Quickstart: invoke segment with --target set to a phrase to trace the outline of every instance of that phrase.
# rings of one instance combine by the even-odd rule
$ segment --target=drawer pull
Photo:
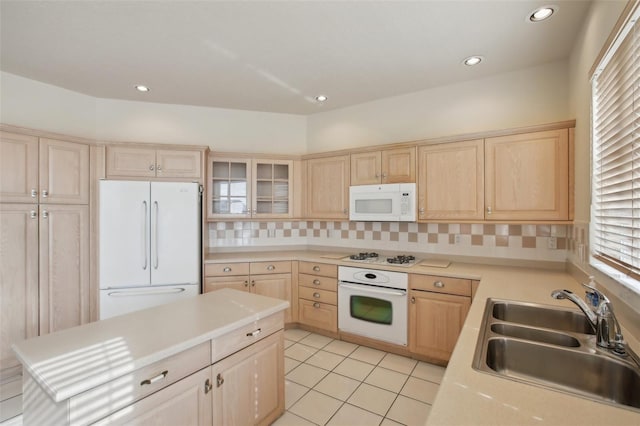
[[[205,382],[204,389],[205,394],[207,394],[212,390],[213,386],[211,383],[211,382],[208,378]]]
[[[314,285],[320,285],[321,283],[319,279],[314,279],[313,282]]]
[[[244,281],[244,286],[247,287],[248,287],[249,284],[247,280]]]
[[[316,265],[316,266],[313,267],[313,271],[317,271],[316,272],[320,271],[320,267]]]
[[[216,386],[219,387],[224,383],[224,379],[220,373],[218,373],[216,377]]]
[[[168,374],[168,370],[165,370],[153,378],[143,380],[140,384],[141,386],[148,385],[152,384],[156,382],[164,379]]]
[[[251,286],[254,287],[255,287],[255,280],[251,280]]]
[[[36,198],[37,196],[37,190],[35,189],[31,189],[31,196],[32,198]]]
[[[314,302],[313,307],[316,308],[320,308],[320,303],[316,302]]]
[[[320,294],[316,292],[317,293],[313,293],[313,297],[316,298],[320,298],[321,296]]]
[[[271,271],[275,270],[275,266],[273,265],[269,265],[268,267],[267,265],[267,270]]]
[[[49,195],[48,190],[44,189],[42,191],[42,196],[43,198],[47,198]]]
[[[233,270],[229,267],[225,267],[223,270],[223,272],[230,272]]]
[[[254,337],[261,333],[261,328],[258,328],[258,329],[248,333],[246,333],[247,338],[248,337]]]
[[[416,302],[416,301],[415,297],[411,297],[411,299],[410,299],[412,304],[415,304]]]
[[[441,281],[437,281],[433,283],[433,286],[437,288],[444,288],[445,286],[445,284]]]

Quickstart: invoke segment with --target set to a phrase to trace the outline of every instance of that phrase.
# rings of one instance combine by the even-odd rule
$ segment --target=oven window
[[[385,199],[361,199],[355,201],[355,210],[357,213],[372,214],[388,214],[392,213],[392,199],[387,198]]]
[[[369,322],[388,325],[392,324],[392,306],[391,302],[386,300],[364,296],[351,295],[350,300],[350,314],[352,318],[355,318]]]

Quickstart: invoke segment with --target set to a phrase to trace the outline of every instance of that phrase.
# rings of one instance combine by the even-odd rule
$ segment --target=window
[[[640,22],[637,22],[639,9],[636,6],[597,67],[592,78],[592,210],[591,215],[592,265],[640,292]]]

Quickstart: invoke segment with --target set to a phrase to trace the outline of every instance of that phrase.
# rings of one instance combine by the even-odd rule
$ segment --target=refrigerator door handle
[[[170,288],[165,288],[159,289],[152,291],[144,290],[146,291],[136,291],[128,290],[116,291],[108,292],[108,296],[113,297],[120,297],[141,296],[145,296],[163,294],[173,294],[185,292],[185,288],[179,287],[172,287]]]
[[[143,233],[142,246],[142,254],[143,260],[142,269],[146,271],[148,264],[148,210],[147,201],[143,201],[142,233]]]
[[[159,264],[159,255],[158,250],[159,252],[158,245],[159,247],[158,236],[158,232],[159,210],[159,206],[158,201],[154,201],[155,213],[155,217],[154,236],[155,240],[154,241],[154,252],[155,262],[154,267],[157,271]]]

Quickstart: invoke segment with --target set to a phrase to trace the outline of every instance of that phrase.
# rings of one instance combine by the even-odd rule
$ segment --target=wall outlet
[[[455,234],[454,239],[454,244],[456,244],[456,245],[461,243],[461,236],[459,234]]]
[[[268,237],[270,238],[274,238],[276,233],[276,230],[274,229],[268,229]]]
[[[554,236],[550,236],[552,237],[548,237],[548,249],[557,249],[557,238]]]

